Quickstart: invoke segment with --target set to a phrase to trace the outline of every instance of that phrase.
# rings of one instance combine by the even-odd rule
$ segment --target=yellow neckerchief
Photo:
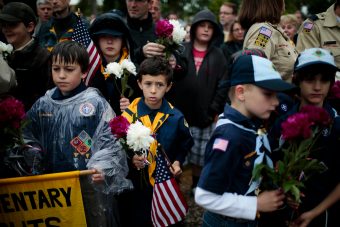
[[[148,115],[138,117],[137,108],[138,110],[138,104],[141,99],[142,98],[136,98],[122,114],[122,116],[126,117],[129,122],[132,124],[133,120],[137,119],[141,121],[143,125],[151,129],[151,130],[154,135],[157,131],[167,119],[169,116],[169,114],[165,114],[161,112],[157,112],[153,122],[152,123]],[[154,186],[155,180],[153,176],[152,176],[154,171],[156,167],[156,156],[158,144],[157,140],[155,139],[153,143],[151,143],[147,158],[147,159],[150,163],[148,170],[149,180],[152,186]],[[169,107],[173,108],[171,105]]]
[[[120,65],[121,63],[124,59],[128,59],[129,56],[128,49],[125,47],[122,48],[122,53],[120,58],[119,60]],[[109,73],[105,73],[105,69],[103,65],[101,65],[101,72],[104,76],[105,80],[111,75]]]
[[[49,31],[50,32],[56,37],[57,43],[65,41],[72,40],[72,35],[74,31],[74,29],[72,28],[69,29],[58,39],[54,26],[52,26]],[[51,52],[54,46],[49,46],[51,47],[47,47],[47,49],[50,53]]]

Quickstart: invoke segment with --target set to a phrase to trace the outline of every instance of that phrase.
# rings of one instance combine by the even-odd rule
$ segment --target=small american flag
[[[89,85],[90,80],[91,81],[97,70],[100,67],[101,63],[100,55],[99,54],[96,47],[91,39],[88,31],[84,23],[79,16],[78,22],[74,28],[74,31],[72,35],[72,40],[73,40],[81,44],[86,48],[90,58],[89,67],[88,71],[87,76],[85,79],[85,85]]]
[[[215,150],[226,151],[226,150],[228,146],[229,141],[224,139],[218,138],[216,139],[215,140],[213,146],[213,150]]]
[[[152,221],[154,226],[159,227],[163,227],[171,225],[180,222],[187,215],[188,207],[176,181],[171,175],[164,157],[159,151],[156,160],[157,164],[155,174],[155,183],[153,192],[152,205],[151,215]]]
[[[272,33],[272,32],[269,28],[263,27],[262,28],[261,26],[260,31],[259,33],[264,35],[268,37],[269,39],[271,37]]]

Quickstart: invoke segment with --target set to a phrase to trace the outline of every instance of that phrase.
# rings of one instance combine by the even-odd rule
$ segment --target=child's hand
[[[121,112],[124,112],[126,108],[130,105],[130,102],[128,98],[122,97],[120,100],[120,108]]]
[[[144,56],[148,58],[156,56],[164,56],[165,54],[164,52],[165,46],[152,42],[148,42],[147,44],[143,46],[143,52]]]
[[[105,178],[103,173],[102,171],[98,169],[94,169],[95,171],[94,175],[93,173],[92,176],[92,181],[95,183],[101,183],[103,182]]]
[[[286,201],[288,205],[289,206],[293,209],[296,210],[298,209],[300,204],[294,200],[291,196],[287,196]]]
[[[135,154],[132,159],[132,162],[137,169],[139,170],[145,167],[144,156],[140,156],[136,154]]]
[[[170,168],[171,173],[175,176],[175,177],[180,175],[182,172],[179,161],[175,161],[172,165],[172,168]]]
[[[301,227],[307,227],[312,220],[316,217],[316,214],[313,213],[315,212],[309,211],[307,212],[306,212],[302,214],[294,221],[292,226]]]
[[[277,210],[280,206],[282,206],[284,202],[283,201],[285,197],[284,192],[283,194],[282,190],[276,190],[272,191],[265,191],[259,194],[257,198],[257,210],[260,212],[269,212]]]

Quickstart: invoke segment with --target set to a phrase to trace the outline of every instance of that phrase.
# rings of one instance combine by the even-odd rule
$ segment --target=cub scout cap
[[[0,13],[0,23],[15,23],[22,22],[26,24],[30,22],[34,22],[35,25],[36,23],[36,18],[34,12],[31,7],[24,3],[20,2],[11,2],[5,5]]]
[[[282,91],[291,89],[295,87],[295,86],[282,80],[281,75],[275,69],[271,61],[262,57],[251,55],[242,55],[237,58],[232,67],[230,86],[234,86],[242,84],[253,84],[257,86],[268,90],[275,91]]]
[[[295,66],[294,71],[298,71],[306,67],[314,65],[323,65],[328,67],[336,71],[340,70],[336,66],[334,58],[328,50],[320,48],[309,48],[311,49],[307,49],[300,53],[295,63]]]

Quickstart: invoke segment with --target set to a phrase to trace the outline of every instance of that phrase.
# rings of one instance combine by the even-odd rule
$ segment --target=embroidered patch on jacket
[[[213,150],[219,150],[225,152],[228,146],[229,141],[224,139],[218,138],[216,139],[215,140],[213,146]]]
[[[309,22],[305,22],[303,25],[303,32],[305,33],[309,33],[312,29],[314,25],[313,23]]]
[[[83,130],[79,135],[71,140],[71,144],[76,150],[76,151],[82,155],[86,154],[90,149],[92,144],[92,140],[90,136]]]
[[[265,47],[269,40],[272,35],[272,31],[269,28],[265,27],[261,27],[258,35],[255,41],[255,45],[263,48]]]
[[[91,116],[95,113],[95,109],[93,105],[94,104],[88,103],[84,103],[80,105],[79,110],[80,114],[84,116]]]

